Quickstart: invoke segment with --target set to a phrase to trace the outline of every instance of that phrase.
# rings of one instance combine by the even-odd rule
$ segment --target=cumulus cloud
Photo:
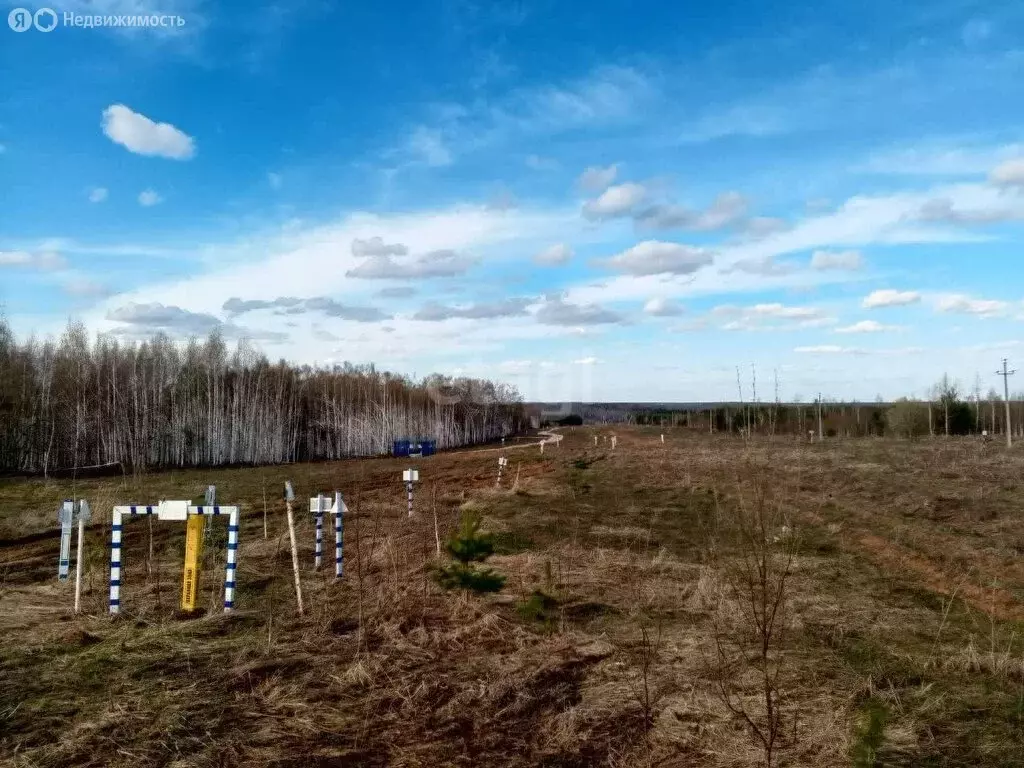
[[[200,336],[217,331],[230,338],[247,338],[256,340],[281,341],[288,339],[287,334],[274,331],[263,331],[244,328],[230,323],[225,323],[211,314],[191,311],[177,306],[158,303],[131,303],[107,311],[106,319],[123,324],[110,332],[117,336],[144,337],[159,332],[175,337]]]
[[[579,177],[577,182],[579,187],[585,191],[593,193],[598,193],[607,189],[615,180],[618,170],[618,164],[613,164],[607,167],[593,166],[588,167]]]
[[[949,198],[935,198],[924,203],[917,213],[916,218],[922,221],[929,222],[969,225],[991,224],[1024,219],[1024,207],[1007,202],[1002,204],[979,208],[957,208]]]
[[[862,302],[862,307],[868,309],[898,306],[904,306],[912,304],[919,303],[921,299],[920,293],[913,291],[901,291],[890,289],[877,290],[868,295]]]
[[[724,330],[735,331],[770,331],[791,330],[795,328],[813,328],[831,324],[835,319],[826,316],[822,310],[817,307],[784,305],[780,303],[761,303],[751,306],[720,305],[713,308],[710,313],[710,317],[727,321],[720,327]]]
[[[758,216],[760,217],[752,217],[742,222],[740,228],[744,234],[754,238],[760,238],[788,230],[791,226],[788,222],[780,218],[774,217]]]
[[[666,273],[684,275],[692,274],[714,262],[712,253],[702,248],[662,241],[649,240],[640,243],[612,257],[597,262],[607,267],[636,276],[640,276]]]
[[[601,362],[598,358],[591,356],[582,358],[571,361],[573,365],[578,365],[587,366],[599,364]]]
[[[895,330],[896,326],[887,326],[873,320],[864,320],[852,324],[848,326],[840,327],[834,330],[835,333],[853,334],[864,333],[876,333]]]
[[[854,347],[847,347],[836,345],[815,345],[813,346],[801,346],[794,348],[794,352],[804,354],[834,355],[847,354],[858,355],[865,354],[865,351]]]
[[[394,256],[403,256],[408,254],[408,247],[401,243],[395,243],[391,244],[385,243],[381,237],[376,236],[368,239],[353,239],[351,246],[351,251],[354,256],[359,257]]]
[[[635,219],[638,226],[647,229],[684,229],[698,231],[714,231],[738,224],[746,215],[748,202],[744,196],[737,192],[731,191],[719,195],[706,210],[694,210],[680,205],[662,204],[654,205],[637,213]]]
[[[643,310],[646,314],[659,317],[677,316],[684,313],[684,308],[678,303],[668,299],[662,298],[653,298],[645,303]]]
[[[608,188],[598,197],[585,203],[582,212],[584,217],[591,220],[604,220],[629,215],[646,198],[647,192],[646,188],[640,184],[630,182]]]
[[[190,160],[195,154],[194,140],[170,123],[158,123],[122,104],[114,104],[103,111],[102,128],[104,133],[109,139],[134,153],[149,156],[156,156],[179,160]]]
[[[375,307],[347,305],[326,297],[315,297],[304,299],[292,297],[280,297],[270,300],[243,300],[234,296],[223,303],[223,310],[234,316],[249,312],[270,309],[278,310],[284,314],[300,314],[308,312],[320,312],[330,317],[359,322],[375,322],[391,318]]]
[[[452,250],[444,249],[425,254],[412,261],[399,262],[389,256],[374,257],[345,273],[347,277],[366,279],[388,279],[441,278],[462,275],[477,263],[476,259],[461,255]]]
[[[989,176],[989,181],[994,185],[1006,187],[1024,187],[1024,158],[1014,158],[1006,161],[995,167],[991,172]]]
[[[490,319],[522,316],[526,315],[526,307],[531,303],[529,299],[521,298],[508,298],[497,302],[472,304],[464,307],[453,307],[432,302],[425,305],[412,317],[416,320],[435,322],[454,318],[477,319]]]
[[[810,265],[812,269],[821,270],[832,270],[853,271],[861,269],[863,265],[862,254],[856,250],[836,251],[818,250],[812,254]]]
[[[534,256],[534,262],[540,265],[547,266],[552,266],[563,265],[569,262],[573,256],[573,250],[566,243],[558,243],[544,249]]]
[[[105,201],[108,196],[108,189],[101,187],[93,187],[88,194],[88,200],[93,203],[97,203]]]
[[[162,202],[162,198],[155,190],[147,189],[139,194],[138,199],[139,204],[145,207],[150,207],[158,204]]]
[[[582,326],[606,324],[620,324],[625,322],[625,318],[618,313],[595,304],[573,304],[565,302],[561,297],[548,298],[535,315],[537,321],[542,324],[560,326]]]
[[[1007,311],[1010,306],[1008,302],[1000,300],[977,299],[963,294],[952,294],[939,297],[936,303],[936,309],[941,312],[948,313],[970,314],[985,317],[999,315]]]

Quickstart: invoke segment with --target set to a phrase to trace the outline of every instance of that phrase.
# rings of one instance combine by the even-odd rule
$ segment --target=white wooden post
[[[496,486],[500,488],[503,468],[507,465],[507,457],[500,457],[498,460],[498,470]]]
[[[77,614],[80,610],[81,583],[83,567],[84,538],[85,524],[90,520],[91,514],[89,506],[86,500],[79,500],[78,505],[78,521],[76,567],[75,588],[74,611]]]
[[[295,533],[293,509],[294,491],[290,481],[285,481],[285,489],[286,511],[290,542],[295,587],[297,602],[298,612],[301,617],[304,613],[304,609],[302,595],[298,552]]]
[[[406,484],[407,494],[408,518],[413,516],[413,484],[418,481],[418,470],[411,468],[403,471],[403,480]]]

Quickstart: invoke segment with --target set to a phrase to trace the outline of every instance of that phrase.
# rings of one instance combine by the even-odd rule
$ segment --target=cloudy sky
[[[0,29],[0,305],[19,337],[58,335],[70,317],[129,340],[160,330],[182,339],[218,328],[230,339],[247,338],[270,356],[311,363],[364,362],[419,376],[435,371],[501,378],[535,399],[642,400],[735,399],[739,365],[746,398],[756,369],[759,397],[810,397],[864,398],[922,393],[947,370],[969,389],[1001,384],[994,372],[1003,356],[1024,360],[1024,4],[965,0],[695,4],[629,0],[393,3],[304,1],[273,5],[195,0],[72,0],[54,8],[62,22],[52,31]],[[147,28],[67,26],[65,16],[152,13],[180,16],[184,24]]]

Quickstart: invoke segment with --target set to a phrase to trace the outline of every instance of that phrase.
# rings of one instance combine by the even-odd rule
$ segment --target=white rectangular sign
[[[413,469],[403,470],[403,482],[418,482],[419,476],[418,470]]]
[[[161,501],[157,510],[157,516],[160,521],[183,521],[187,520],[190,501],[176,501]]]

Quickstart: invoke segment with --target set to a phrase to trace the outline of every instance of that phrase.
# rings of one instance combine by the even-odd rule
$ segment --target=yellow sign
[[[205,521],[203,517],[198,515],[190,515],[186,522],[186,536],[181,607],[183,611],[195,611],[200,575],[200,561]]]

